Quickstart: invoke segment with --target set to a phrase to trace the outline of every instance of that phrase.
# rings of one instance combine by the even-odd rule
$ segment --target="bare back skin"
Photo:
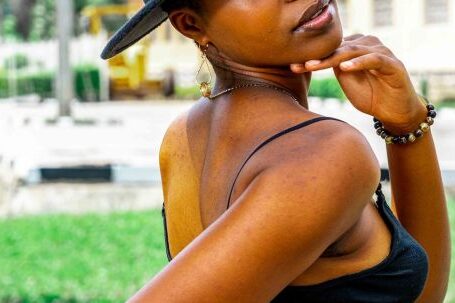
[[[208,99],[201,99],[186,112],[173,121],[167,131],[160,150],[160,165],[166,211],[168,236],[170,251],[173,258],[196,237],[226,211],[229,191],[235,176],[243,162],[255,147],[272,135],[286,128],[307,120],[321,116],[293,103],[292,99],[275,92],[249,90],[248,94],[240,90],[230,95],[218,97],[213,105]],[[313,264],[293,280],[290,286],[310,285],[315,284],[372,267],[386,258],[390,251],[391,233],[376,209],[373,196],[370,201],[365,201],[365,208],[355,224],[332,244],[324,252]],[[293,146],[304,144],[305,152],[314,156],[314,161],[317,161],[317,143],[335,130],[344,127],[356,132],[352,126],[333,120],[324,120],[287,134],[273,141],[251,158],[241,172],[235,184],[230,201],[231,208],[248,185],[260,171],[285,159],[287,153],[293,153]],[[370,149],[372,161],[376,161],[378,172],[380,167],[371,148],[365,140],[366,148]],[[332,165],[328,163],[321,163],[320,176],[324,176],[324,165]]]

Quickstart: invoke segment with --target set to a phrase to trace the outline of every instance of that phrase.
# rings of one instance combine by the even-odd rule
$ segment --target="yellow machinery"
[[[134,96],[138,98],[142,98],[154,92],[162,91],[163,87],[163,80],[151,80],[146,78],[147,73],[148,49],[151,43],[149,37],[145,37],[137,43],[118,55],[108,60],[110,92],[110,98],[117,99],[129,96]],[[82,11],[82,15],[85,19],[84,21],[87,32],[93,35],[99,35],[105,28],[103,20],[105,18],[119,17],[125,19],[137,11],[140,7],[139,2],[131,0],[129,4],[121,5],[89,6]],[[108,31],[109,36],[114,33]]]

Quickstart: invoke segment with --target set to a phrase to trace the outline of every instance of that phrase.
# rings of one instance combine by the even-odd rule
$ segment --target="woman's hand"
[[[425,105],[419,99],[404,65],[388,48],[384,46],[378,38],[370,35],[355,34],[344,38],[340,46],[329,56],[317,62],[319,60],[311,60],[301,64],[291,64],[291,70],[297,73],[311,72],[332,67],[337,78],[345,94],[354,107],[363,112],[379,119],[388,130],[402,133],[415,130],[420,123],[424,121],[426,114]]]

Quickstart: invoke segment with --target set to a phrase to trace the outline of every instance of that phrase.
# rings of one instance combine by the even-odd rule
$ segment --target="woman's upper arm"
[[[211,302],[250,302],[270,302],[278,293],[316,260],[324,250],[357,221],[363,209],[375,190],[379,177],[379,171],[366,144],[366,140],[357,133],[350,131],[343,131],[318,143],[318,155],[303,154],[266,169],[257,175],[231,207],[187,246],[159,273],[131,298],[128,302]]]

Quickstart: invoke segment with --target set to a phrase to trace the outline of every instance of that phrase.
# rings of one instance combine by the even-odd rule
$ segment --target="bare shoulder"
[[[202,102],[196,102],[188,109],[182,112],[174,118],[168,126],[164,134],[161,142],[159,154],[160,158],[160,162],[163,162],[173,154],[179,150],[179,147],[182,142],[186,142],[188,124],[191,116],[193,120],[198,120],[204,112]]]
[[[162,139],[159,151],[160,166],[165,164],[171,154],[173,150],[176,150],[177,145],[181,139],[181,137],[185,135],[181,132],[185,129],[186,120],[187,122],[188,111],[185,111],[173,119],[167,128]]]
[[[318,178],[332,178],[336,176],[341,181],[348,183],[357,184],[356,177],[368,181],[373,181],[378,185],[380,178],[380,164],[374,152],[365,136],[356,128],[348,123],[331,119],[328,119],[311,124],[309,128],[297,132],[280,143],[277,149],[277,161],[271,161],[269,166],[272,170],[289,170],[298,169],[304,171],[298,175],[303,177],[306,173],[318,175]],[[323,117],[319,115],[313,118]]]
[[[276,178],[277,182],[287,182],[295,184],[295,188],[287,188],[287,192],[294,192],[298,195],[302,194],[302,190],[313,188],[320,196],[319,201],[328,201],[323,196],[324,192],[329,193],[338,199],[339,203],[364,203],[369,200],[363,198],[373,194],[380,179],[380,165],[370,145],[364,135],[350,124],[334,120],[323,121],[318,128],[314,128],[315,134],[312,138],[311,145],[300,138],[305,139],[305,132],[297,134],[293,144],[283,144],[280,148],[284,159],[267,168],[270,178]],[[277,190],[284,187],[278,185]],[[329,203],[338,203],[333,200]],[[350,206],[345,204],[340,207]],[[330,188],[332,190],[324,190]]]

